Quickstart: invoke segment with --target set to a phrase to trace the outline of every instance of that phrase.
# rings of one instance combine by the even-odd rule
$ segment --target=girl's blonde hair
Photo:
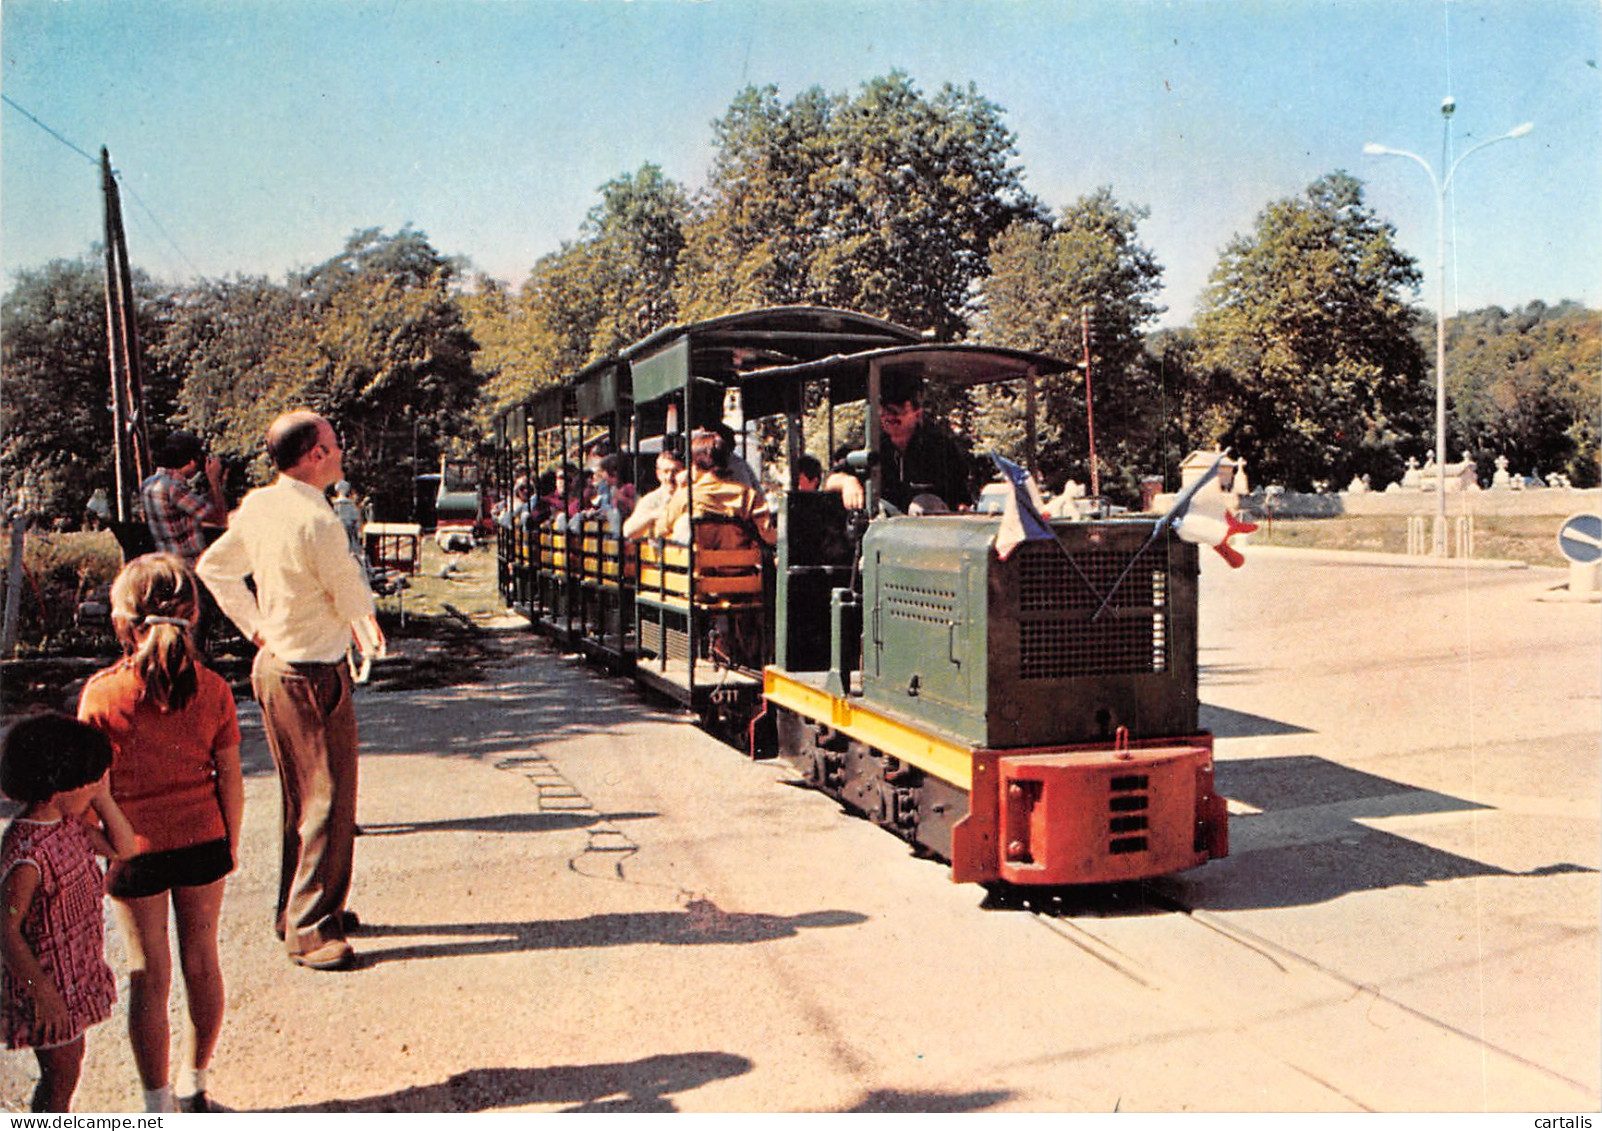
[[[191,632],[199,610],[198,582],[179,556],[168,553],[151,553],[132,560],[118,575],[111,588],[113,627],[143,686],[142,697],[164,710],[183,708],[197,689],[196,658]]]

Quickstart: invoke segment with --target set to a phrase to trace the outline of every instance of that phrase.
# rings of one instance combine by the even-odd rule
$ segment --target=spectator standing
[[[363,517],[361,507],[349,482],[343,479],[335,484],[331,505],[344,530],[352,553],[360,559],[364,554],[362,538]]]
[[[372,579],[363,538],[365,516],[349,481],[341,479],[335,486],[331,505],[345,532],[350,551],[370,584]]]
[[[280,779],[282,798],[282,853],[275,925],[293,963],[319,970],[343,969],[355,956],[345,934],[353,919],[345,907],[351,883],[356,810],[358,736],[350,670],[345,657],[355,627],[381,653],[384,645],[367,581],[349,551],[345,532],[322,493],[342,478],[342,449],[330,422],[307,410],[282,414],[268,429],[265,448],[280,473],[275,483],[248,493],[225,534],[202,556],[198,572],[226,614],[259,649],[252,670],[252,688],[262,708],[265,733]],[[244,581],[253,577],[254,594]]]
[[[4,958],[0,995],[0,1024],[8,1049],[34,1048],[41,1074],[30,1105],[33,1111],[68,1111],[80,1076],[87,1028],[108,1018],[115,995],[115,979],[105,961],[103,939],[103,878],[95,854],[121,859],[135,852],[135,833],[111,796],[107,777],[113,754],[107,738],[94,728],[56,712],[26,716],[12,725],[0,747],[0,791],[24,806],[0,837],[0,952]],[[94,828],[83,819],[92,808],[102,827]]]
[[[141,484],[141,498],[155,550],[176,554],[192,571],[208,543],[203,526],[225,527],[228,520],[221,459],[207,454],[201,441],[195,434],[181,430],[172,432],[154,452],[158,470]],[[207,641],[216,610],[208,594],[202,593],[199,617],[196,624],[195,640]],[[205,496],[196,491],[191,483],[203,465],[207,487]]]
[[[128,1032],[148,1112],[174,1112],[168,1006],[173,967],[168,937],[169,904],[175,917],[189,1023],[177,1090],[179,1111],[210,1112],[206,1076],[223,1024],[225,993],[218,947],[218,928],[226,878],[237,862],[243,795],[239,753],[240,736],[232,691],[225,680],[199,662],[190,636],[199,610],[198,581],[175,554],[149,554],[131,561],[115,579],[111,591],[113,626],[126,654],[121,662],[92,676],[79,702],[79,718],[105,733],[112,745],[111,791],[140,838],[140,854],[110,866],[106,883],[126,942],[129,964]]]
[[[192,569],[207,545],[201,525],[225,526],[227,521],[227,510],[222,481],[223,466],[219,457],[206,454],[204,444],[192,433],[180,430],[170,434],[155,451],[156,472],[141,483],[141,495],[147,522],[156,550],[176,554]],[[204,497],[190,485],[203,463],[208,490]]]

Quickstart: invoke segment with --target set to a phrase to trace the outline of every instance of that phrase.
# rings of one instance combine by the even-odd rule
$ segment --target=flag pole
[[[1174,525],[1183,514],[1199,491],[1209,482],[1214,480],[1227,452],[1220,452],[1207,472],[1181,491],[1165,514],[1154,526],[1149,536],[1139,549],[1132,555],[1095,612],[1089,620],[1096,622],[1106,609],[1110,601],[1137,561],[1162,533]]]

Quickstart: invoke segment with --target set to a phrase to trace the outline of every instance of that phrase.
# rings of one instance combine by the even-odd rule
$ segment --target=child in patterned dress
[[[0,790],[25,807],[0,836],[0,947],[5,962],[0,990],[0,1024],[8,1049],[34,1048],[41,1074],[32,1102],[32,1111],[68,1111],[84,1056],[86,1028],[107,1018],[116,995],[114,978],[104,959],[103,876],[95,854],[120,859],[136,853],[135,832],[110,795],[108,774],[112,753],[109,741],[96,729],[60,713],[39,713],[14,722],[0,746]],[[99,818],[99,828],[90,823],[89,810]]]

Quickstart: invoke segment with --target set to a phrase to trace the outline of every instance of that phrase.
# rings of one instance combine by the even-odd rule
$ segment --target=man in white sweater
[[[283,414],[267,429],[266,448],[280,474],[272,485],[249,492],[225,532],[202,556],[196,569],[223,611],[258,648],[251,678],[282,789],[282,855],[276,926],[294,963],[315,969],[341,969],[355,957],[345,935],[354,918],[345,908],[352,872],[357,780],[357,728],[346,652],[356,625],[382,650],[372,596],[324,490],[343,479],[341,445],[330,422],[307,410]]]

